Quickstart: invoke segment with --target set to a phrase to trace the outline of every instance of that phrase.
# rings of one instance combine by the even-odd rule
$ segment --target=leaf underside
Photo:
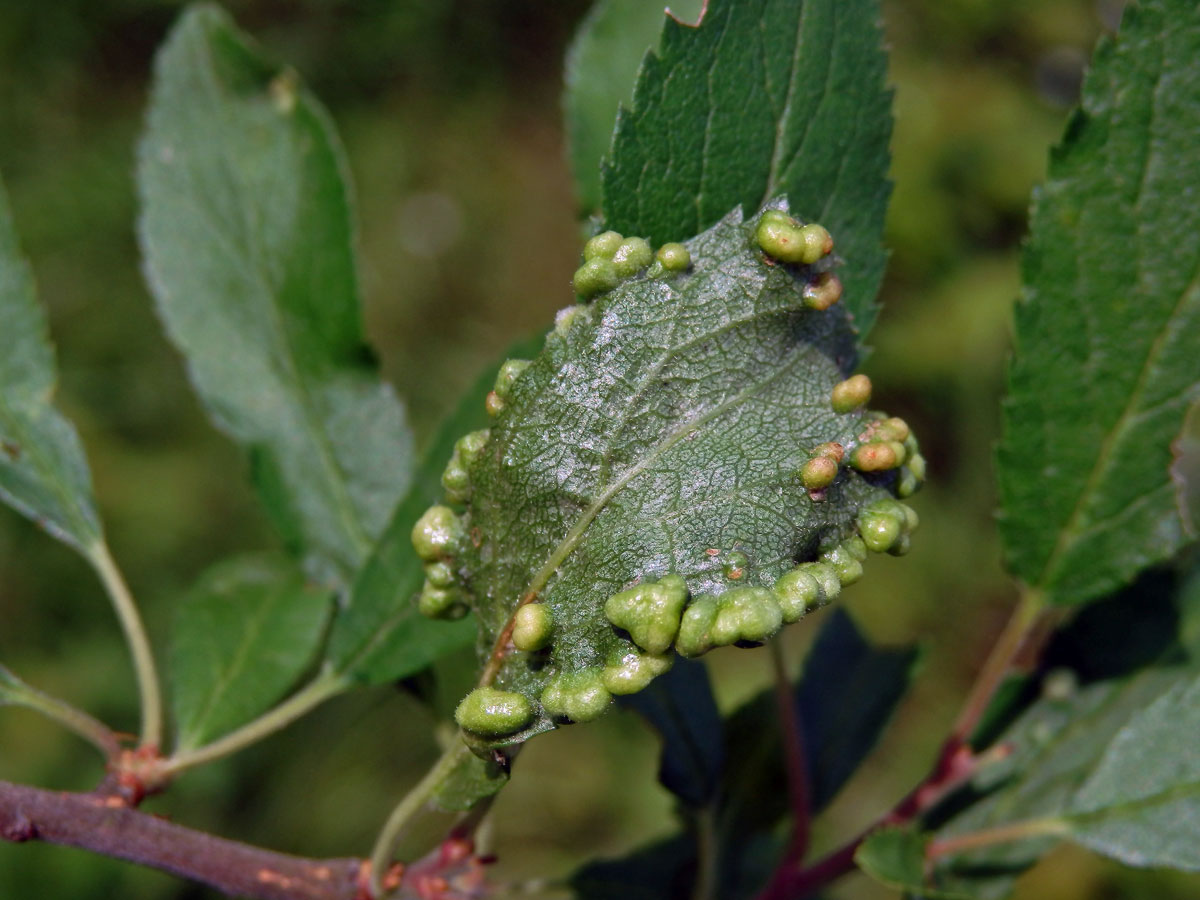
[[[869,418],[863,410],[837,415],[830,406],[830,391],[855,365],[855,336],[845,310],[813,311],[802,304],[803,276],[767,260],[752,241],[753,228],[736,209],[718,225],[689,242],[693,269],[664,280],[636,277],[590,306],[582,306],[563,336],[551,335],[541,356],[514,382],[508,406],[495,421],[487,445],[470,470],[474,493],[464,521],[471,540],[457,562],[474,597],[485,655],[522,598],[535,592],[552,613],[556,635],[551,650],[538,655],[507,654],[497,684],[536,699],[549,676],[603,665],[633,647],[604,617],[605,599],[636,582],[675,573],[685,579],[693,597],[747,585],[769,586],[786,571],[853,534],[858,509],[886,495],[896,477],[844,470],[823,503],[813,501],[796,476],[815,445],[832,440],[852,448]],[[749,563],[735,581],[724,569],[733,553],[744,553]],[[544,714],[508,743],[554,726]]]
[[[658,51],[649,55],[640,70],[632,107],[622,109],[602,173],[604,225],[625,234],[645,235],[654,244],[690,238],[715,223],[737,204],[749,216],[775,196],[787,194],[794,215],[823,224],[836,236],[844,266],[845,303],[862,335],[868,334],[878,309],[875,299],[886,261],[881,235],[891,186],[888,180],[891,92],[883,86],[887,66],[878,0],[711,0],[698,28],[667,19]]]
[[[1200,119],[1200,7],[1188,0],[1160,0],[1129,6],[1120,36],[1102,41],[1084,85],[1082,107],[1071,119],[1062,145],[1053,153],[1048,181],[1034,201],[1030,240],[1023,258],[1025,295],[1016,313],[1016,351],[1010,374],[998,468],[1002,502],[1001,530],[1011,571],[1057,604],[1085,603],[1127,583],[1140,569],[1171,556],[1187,539],[1170,478],[1171,442],[1179,434],[1186,409],[1200,394],[1200,356],[1195,351],[1200,315],[1200,166],[1194,164]]]
[[[0,335],[4,335],[0,359],[0,499],[39,525],[52,535],[83,552],[101,539],[101,527],[95,508],[87,462],[75,428],[51,405],[57,377],[45,316],[36,301],[32,272],[20,253],[4,188],[0,183]]]
[[[187,11],[158,56],[146,133],[139,147],[138,181],[143,210],[139,231],[148,281],[168,333],[185,358],[192,381],[215,422],[252,453],[256,478],[269,511],[323,579],[343,585],[362,562],[409,482],[412,446],[401,403],[378,376],[362,335],[345,164],[326,113],[289,72],[264,60],[218,9],[201,6]]]

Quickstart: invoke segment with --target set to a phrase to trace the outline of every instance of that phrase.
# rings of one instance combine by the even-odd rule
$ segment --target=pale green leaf
[[[698,29],[668,19],[658,52],[648,57],[640,70],[632,107],[622,111],[602,175],[604,224],[620,232],[645,236],[655,244],[689,238],[713,224],[738,203],[749,215],[774,196],[787,194],[795,216],[823,223],[835,237],[837,253],[844,258],[845,301],[862,335],[868,334],[876,312],[875,298],[887,259],[881,237],[890,187],[888,180],[891,93],[884,86],[886,63],[878,0],[712,0]]]
[[[217,565],[204,574],[181,603],[175,623],[169,663],[178,750],[190,750],[245,723],[277,702],[313,662],[334,602],[329,591],[310,584],[294,566],[283,561],[252,557],[237,559]]]
[[[1084,85],[1082,103],[1052,159],[1047,185],[1036,195],[1024,265],[1025,294],[1016,312],[1016,352],[1010,371],[1004,435],[998,458],[1006,555],[1012,572],[1056,603],[1086,603],[1128,582],[1140,569],[1171,556],[1187,540],[1169,473],[1172,440],[1179,434],[1187,407],[1200,396],[1200,355],[1195,351],[1200,319],[1200,166],[1195,165],[1200,118],[1200,6],[1189,0],[1154,0],[1129,6],[1120,35],[1101,42]]]
[[[854,857],[855,863],[865,872],[889,887],[926,900],[972,900],[973,894],[938,889],[927,884],[925,865],[925,850],[928,839],[915,831],[898,828],[886,828],[872,834],[858,848]]]
[[[83,552],[101,539],[101,526],[95,508],[88,465],[75,428],[52,406],[57,374],[45,316],[36,299],[31,270],[20,253],[4,187],[0,183],[0,332],[3,342],[0,352],[0,499],[59,539]]]
[[[138,179],[143,208],[139,231],[149,282],[168,333],[185,357],[192,380],[215,422],[255,455],[255,466],[269,508],[287,534],[294,534],[321,576],[342,584],[359,568],[409,482],[412,444],[401,404],[379,377],[362,335],[345,164],[328,116],[291,72],[266,61],[218,9],[201,6],[186,11],[158,56],[146,134],[139,148]]]
[[[1194,538],[1200,535],[1200,399],[1191,406],[1186,414],[1180,433],[1172,444],[1173,461],[1171,467],[1171,476],[1175,487],[1176,501],[1182,523],[1189,537]]]

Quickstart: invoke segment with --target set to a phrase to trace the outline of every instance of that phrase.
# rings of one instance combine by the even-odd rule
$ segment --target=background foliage
[[[918,778],[1011,599],[997,559],[990,466],[1012,298],[1017,294],[1016,246],[1025,226],[1027,200],[1075,93],[1079,66],[1118,5],[1070,0],[897,2],[886,6],[897,106],[893,174],[896,186],[885,243],[892,249],[870,363],[879,405],[914,422],[935,476],[916,502],[924,526],[910,558],[874,562],[876,573],[846,595],[876,641],[927,642],[926,671],[879,751],[832,808],[830,829],[842,834],[861,824]],[[427,437],[447,402],[514,339],[541,328],[567,300],[578,244],[559,122],[561,54],[586,4],[425,0],[421,4],[253,1],[228,4],[241,25],[300,70],[337,119],[358,185],[367,332],[381,352],[383,372],[405,399],[419,436]],[[165,636],[182,592],[210,562],[242,547],[273,548],[275,540],[246,485],[240,454],[210,428],[154,318],[138,269],[134,238],[133,148],[146,100],[150,55],[178,10],[174,3],[146,0],[0,5],[0,157],[18,229],[50,312],[60,369],[59,404],[80,428],[112,545],[144,604],[154,636]],[[225,763],[189,775],[150,808],[210,829],[300,853],[328,855],[361,851],[399,792],[434,754],[430,715],[405,692],[383,687],[341,698],[283,734]],[[512,876],[563,875],[583,856],[620,852],[670,831],[670,798],[655,784],[656,742],[634,715],[615,712],[588,729],[558,731],[529,745],[520,763],[543,777],[515,780],[498,801],[497,848]],[[135,693],[110,612],[84,563],[7,511],[0,511],[0,657],[33,682],[133,730]],[[165,876],[50,846],[0,846],[0,896],[184,897],[204,894]],[[24,710],[5,710],[0,720],[0,778],[86,790],[100,775],[90,750]],[[1136,874],[1064,848],[1021,880],[1019,898],[1188,897],[1196,894],[1196,878]],[[714,653],[720,706],[730,710],[762,688],[770,667],[761,653]],[[435,692],[443,711],[463,692],[447,665]],[[887,893],[856,876],[830,894],[866,898]],[[806,626],[785,637],[795,653],[816,631]]]

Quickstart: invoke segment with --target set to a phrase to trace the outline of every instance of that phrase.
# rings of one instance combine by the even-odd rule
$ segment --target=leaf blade
[[[37,304],[32,273],[20,253],[5,190],[0,183],[0,331],[5,337],[4,353],[0,354],[0,499],[42,527],[47,532],[87,556],[103,536],[92,493],[91,476],[76,429],[52,406],[57,373],[45,315]]]
[[[658,54],[647,58],[640,72],[632,109],[622,111],[602,175],[605,225],[627,234],[645,235],[655,244],[697,235],[738,203],[748,215],[776,195],[787,194],[796,215],[823,223],[834,236],[839,254],[846,260],[845,298],[861,334],[867,335],[876,315],[875,298],[886,261],[881,232],[891,185],[887,179],[891,92],[884,88],[886,61],[877,0],[752,0],[712,0],[698,29],[667,21]]]
[[[411,441],[400,402],[378,378],[361,333],[346,166],[326,113],[289,72],[267,62],[216,8],[200,6],[188,9],[159,54],[147,127],[138,152],[138,185],[143,209],[138,231],[148,280],[168,334],[184,356],[193,382],[215,423],[255,454],[274,488],[263,496],[274,517],[298,522],[302,546],[329,581],[345,582],[365,557],[409,481]]]
[[[1026,295],[1017,308],[1016,353],[1010,371],[1004,435],[997,457],[1002,506],[1001,530],[1010,570],[1058,604],[1084,603],[1126,583],[1138,570],[1173,554],[1187,540],[1171,490],[1169,444],[1179,431],[1187,405],[1200,394],[1200,375],[1188,337],[1200,326],[1200,214],[1186,198],[1200,189],[1195,167],[1174,165],[1200,128],[1200,81],[1190,64],[1200,50],[1200,12],[1191,3],[1161,0],[1129,8],[1120,36],[1101,43],[1085,84],[1082,105],[1052,158],[1049,178],[1033,208],[1030,240],[1023,258]]]

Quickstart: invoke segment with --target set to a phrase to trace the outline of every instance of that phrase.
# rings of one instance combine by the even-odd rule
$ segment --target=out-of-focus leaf
[[[1109,744],[1094,771],[1069,804],[1065,817],[1073,840],[1109,857],[1134,866],[1158,866],[1200,872],[1200,675],[1171,685],[1152,705],[1135,713]]]
[[[1173,459],[1171,467],[1171,475],[1175,486],[1176,500],[1181,521],[1189,537],[1194,538],[1200,534],[1200,400],[1189,408],[1179,435],[1172,444]]]
[[[590,862],[571,875],[570,884],[578,900],[662,900],[668,898],[691,896],[691,886],[695,876],[695,842],[689,835],[680,834],[640,849],[623,858]]]
[[[138,180],[143,209],[139,231],[149,283],[168,333],[183,354],[195,386],[215,422],[252,452],[264,499],[286,534],[300,536],[303,551],[321,577],[344,586],[366,557],[410,480],[412,445],[401,404],[379,377],[362,335],[345,164],[326,113],[299,84],[295,74],[266,61],[220,10],[202,5],[187,10],[158,56],[146,133],[139,148]]]
[[[601,202],[600,163],[611,142],[619,105],[630,105],[638,68],[647,52],[659,42],[668,4],[642,0],[600,0],[591,7],[568,51],[565,63],[564,113],[570,158],[582,214],[589,215],[599,210]],[[701,0],[678,0],[670,5],[670,15],[692,23],[699,17]]]
[[[678,658],[671,670],[653,681],[647,689],[620,699],[622,703],[645,717],[661,736],[663,743],[659,775],[660,781],[690,807],[699,808],[713,800],[725,762],[721,719],[711,687],[706,667],[700,662]]]
[[[1120,35],[1100,42],[1083,88],[1082,108],[1070,120],[1064,141],[1053,154],[1048,181],[1036,196],[1024,262],[1025,294],[1016,311],[1016,352],[1010,371],[1004,435],[998,456],[1006,555],[1011,571],[1054,603],[1075,604],[1093,600],[1129,581],[1140,569],[1171,556],[1186,539],[1170,476],[1171,445],[1200,389],[1196,336],[1200,331],[1200,203],[1200,166],[1192,165],[1200,123],[1200,8],[1190,0],[1150,0],[1129,6]]]
[[[464,749],[463,753],[452,771],[440,781],[431,801],[436,807],[446,812],[466,811],[480,801],[498,792],[509,780],[509,771],[495,760],[485,760]]]
[[[53,350],[48,337],[45,315],[37,304],[31,270],[19,251],[5,190],[0,183],[0,334],[3,344],[0,354],[0,499],[39,525],[47,532],[84,553],[101,539],[101,526],[95,508],[87,462],[75,428],[53,408],[52,399],[57,377]]]
[[[927,838],[912,830],[896,828],[887,828],[875,833],[860,845],[854,857],[856,863],[865,872],[885,885],[925,900],[972,900],[973,894],[941,890],[929,887],[925,882],[924,857]]]
[[[525,654],[506,654],[496,684],[537,701],[548,679],[604,666],[634,647],[604,616],[605,599],[639,581],[677,574],[695,597],[742,587],[769,587],[784,573],[855,534],[858,512],[895,491],[896,472],[865,474],[847,466],[819,503],[800,484],[796,473],[820,443],[855,445],[869,420],[866,411],[833,412],[830,392],[854,367],[857,340],[846,311],[836,306],[821,312],[805,307],[801,293],[810,274],[767,262],[753,240],[753,226],[737,211],[689,243],[691,270],[668,278],[635,277],[575,312],[573,319],[516,381],[471,472],[473,491],[463,525],[469,535],[455,559],[465,574],[488,649],[504,630],[521,598],[536,594],[554,619],[555,637],[546,664]],[[503,740],[517,743],[554,725],[538,706],[539,714],[527,729]],[[745,557],[744,565],[726,570],[733,552]]]
[[[332,607],[330,591],[307,584],[302,574],[286,562],[264,558],[241,558],[219,564],[204,574],[181,604],[175,623],[170,665],[178,749],[192,749],[247,722],[277,701],[313,661]]]
[[[355,581],[346,606],[338,611],[331,633],[327,655],[335,670],[370,684],[396,680],[420,671],[444,653],[471,643],[478,631],[472,619],[455,622],[432,621],[419,613],[412,601],[424,579],[423,565],[412,547],[411,533],[414,522],[443,495],[440,477],[459,437],[488,424],[483,401],[496,378],[496,364],[485,369],[443,422],[424,453],[411,487]],[[505,357],[532,357],[541,349],[543,337],[518,341]]]
[[[845,300],[861,333],[867,335],[875,317],[875,297],[887,258],[881,239],[890,186],[888,181],[891,93],[884,86],[886,66],[878,0],[711,0],[699,28],[667,20],[658,52],[647,57],[639,73],[632,108],[623,110],[602,172],[605,225],[623,233],[647,236],[655,244],[689,238],[706,229],[739,203],[748,215],[776,195],[788,194],[794,215],[823,223],[833,235],[844,266]]]

